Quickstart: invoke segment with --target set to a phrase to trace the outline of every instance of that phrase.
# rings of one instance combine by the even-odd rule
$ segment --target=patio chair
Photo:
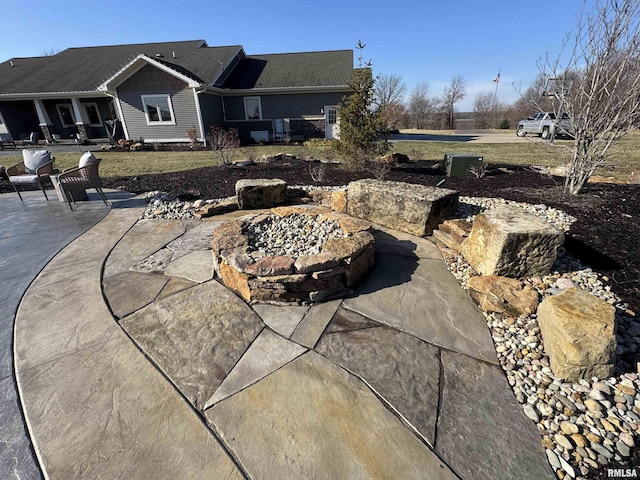
[[[32,132],[29,134],[20,134],[20,139],[22,144],[26,146],[27,145],[38,145],[39,136],[38,132]]]
[[[2,150],[5,148],[11,147],[12,148],[16,148],[16,145],[14,140],[10,134],[6,133],[0,133],[0,150]]]
[[[86,152],[81,157],[78,167],[66,169],[56,177],[70,207],[73,211],[72,202],[75,203],[74,191],[83,190],[90,188],[94,188],[106,205],[110,205],[105,196],[102,190],[103,184],[98,172],[98,167],[101,159],[96,158],[94,154],[90,152]]]
[[[16,185],[38,185],[42,191],[46,199],[49,200],[44,187],[43,182],[50,181],[49,176],[59,172],[54,169],[54,158],[48,150],[34,150],[22,149],[23,161],[6,169],[6,174],[22,202],[22,197]]]

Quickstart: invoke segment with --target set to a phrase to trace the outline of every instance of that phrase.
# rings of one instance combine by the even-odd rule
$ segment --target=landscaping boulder
[[[394,153],[390,153],[383,156],[377,157],[375,160],[381,163],[398,164],[409,163],[409,158],[407,155],[395,152]]]
[[[555,227],[538,217],[518,207],[505,205],[485,212],[476,216],[470,235],[462,244],[461,252],[463,256],[480,275],[497,275],[517,278],[522,277],[548,274],[557,256],[558,249],[564,241],[564,234]]]
[[[348,185],[347,206],[347,213],[390,228],[419,236],[429,235],[446,217],[454,215],[457,210],[458,200],[458,192],[452,190],[406,183],[368,179],[352,182]]]
[[[225,200],[221,202],[217,203],[206,203],[202,205],[194,212],[194,216],[198,218],[206,218],[238,210],[238,205],[236,199],[232,200]]]
[[[287,199],[286,195],[287,185],[284,180],[276,179],[243,179],[236,182],[235,188],[238,206],[242,210],[250,209],[269,208],[285,203]]]
[[[529,315],[535,312],[539,302],[538,298],[538,294],[535,289],[519,280],[500,276],[475,276],[470,278],[467,286],[469,294],[478,304],[483,311],[490,312],[505,313],[512,316]]]
[[[615,364],[616,340],[614,329],[615,325],[615,307],[579,288],[569,288],[556,295],[549,296],[541,302],[537,310],[537,317],[543,340],[545,351],[550,359],[550,365],[554,375],[575,383],[581,379],[606,378],[613,374]]]

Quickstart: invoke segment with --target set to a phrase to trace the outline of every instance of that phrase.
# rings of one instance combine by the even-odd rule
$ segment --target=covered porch
[[[108,141],[110,135],[116,138],[122,137],[122,129],[118,127],[120,123],[113,101],[110,97],[97,95],[95,93],[91,96],[63,96],[10,100],[0,99],[0,121],[4,127],[4,134],[9,136],[19,143],[25,140],[33,140],[35,131],[36,140],[48,144],[63,143],[76,143]]]

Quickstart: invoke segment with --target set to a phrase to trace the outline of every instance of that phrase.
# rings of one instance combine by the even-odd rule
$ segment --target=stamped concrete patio
[[[448,271],[437,249],[429,241],[379,227],[373,232],[376,239],[376,264],[371,274],[351,297],[310,306],[248,305],[213,278],[213,262],[209,247],[210,233],[223,219],[247,213],[229,214],[209,222],[189,220],[138,220],[143,209],[138,200],[121,200],[104,219],[66,247],[41,270],[22,298],[15,320],[14,362],[22,409],[40,466],[49,478],[203,478],[328,479],[379,478],[554,479],[534,423],[524,415],[499,367],[485,319]]]

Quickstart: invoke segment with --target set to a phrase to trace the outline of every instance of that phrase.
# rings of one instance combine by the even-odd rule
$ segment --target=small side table
[[[59,181],[59,174],[55,175],[49,175],[57,195],[59,202],[67,202],[67,199],[61,185]],[[74,188],[70,190],[73,201],[84,201],[88,200],[88,196],[85,189],[81,188]]]

